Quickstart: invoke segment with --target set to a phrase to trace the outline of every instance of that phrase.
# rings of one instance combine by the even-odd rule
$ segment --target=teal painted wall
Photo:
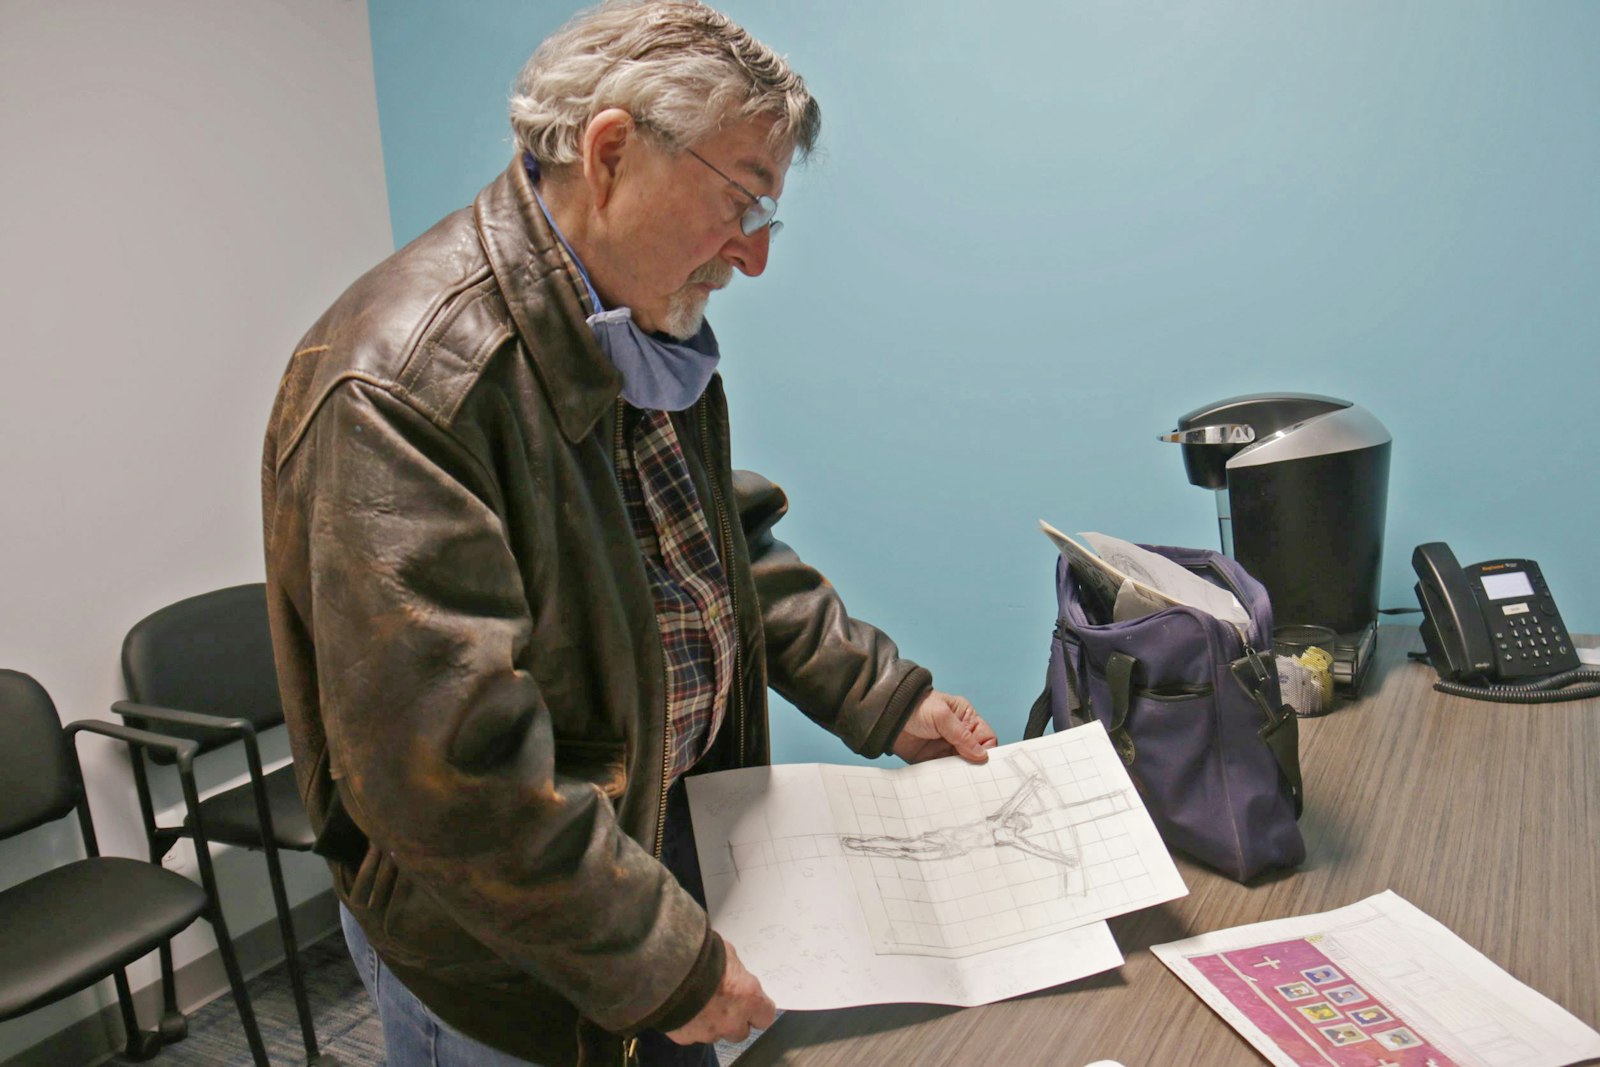
[[[1539,559],[1575,631],[1600,632],[1593,410],[1600,383],[1600,216],[1594,191],[1600,167],[1600,4],[1207,2],[785,3],[730,0],[726,9],[803,72],[824,107],[824,153],[792,176],[780,213],[787,224],[765,277],[739,281],[712,302],[734,411],[736,461],[781,480],[795,505],[780,531],[833,579],[855,614],[881,625],[945,687],[970,695],[1009,741],[1040,684],[1051,622],[1053,553],[1034,520],[1154,542],[1214,546],[1213,500],[1184,481],[1178,450],[1154,439],[1192,406],[1233,394],[1278,389],[1336,394],[1367,406],[1395,435],[1382,604],[1413,607],[1410,549],[1421,540],[1449,540],[1464,561],[1514,554]],[[465,202],[511,158],[503,102],[523,59],[576,4],[371,2],[375,68],[395,238],[403,242]],[[775,715],[780,760],[840,759],[841,748],[785,708]]]

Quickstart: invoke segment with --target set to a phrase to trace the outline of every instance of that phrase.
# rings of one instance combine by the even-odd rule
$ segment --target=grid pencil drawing
[[[849,831],[838,836],[878,953],[964,957],[1080,925],[1164,897],[1134,838],[1138,823],[1148,819],[1128,780],[1106,780],[1091,758],[1072,745],[1029,751],[1018,749],[979,767],[948,761],[892,776],[853,773],[853,768],[828,768],[841,780],[830,790],[835,826]]]
[[[1081,865],[1077,850],[1061,851],[1056,830],[1047,823],[1040,823],[1025,810],[1031,801],[1043,804],[1046,812],[1073,807],[1090,807],[1107,801],[1118,812],[1125,810],[1125,800],[1119,793],[1105,793],[1072,802],[1063,802],[1040,770],[1033,769],[998,809],[978,820],[943,826],[911,836],[841,837],[841,844],[849,851],[929,862],[966,855],[978,847],[1010,847],[1047,859],[1061,867],[1063,892],[1072,892],[1071,871]],[[1036,768],[1029,757],[1019,752],[1018,759]]]

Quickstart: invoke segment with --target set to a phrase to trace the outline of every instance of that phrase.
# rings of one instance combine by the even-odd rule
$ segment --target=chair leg
[[[269,870],[269,881],[271,885],[290,984],[302,1032],[308,1067],[340,1067],[338,1059],[319,1051],[313,1020],[300,962],[296,937],[277,849],[269,845],[264,851]]]
[[[245,980],[235,954],[232,942],[214,893],[212,893],[207,917],[213,928],[236,1005],[256,1067],[270,1067],[269,1061],[245,984]]]
[[[187,1018],[178,1007],[171,941],[165,941],[159,947],[159,955],[163,993],[163,1013],[157,1028],[164,1044],[173,1044],[182,1040],[187,1036]]]
[[[126,1036],[126,1042],[123,1056],[131,1062],[142,1062],[153,1058],[162,1046],[163,1042],[160,1033],[140,1031],[130,989],[124,969],[118,969],[113,976]]]

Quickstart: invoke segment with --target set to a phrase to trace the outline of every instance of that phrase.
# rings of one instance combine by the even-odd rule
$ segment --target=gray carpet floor
[[[336,1055],[345,1067],[375,1067],[384,1063],[381,1025],[341,938],[334,934],[301,949],[302,965],[321,1050]],[[187,1038],[162,1049],[152,1067],[250,1067],[252,1061],[233,996],[224,994],[190,1014]],[[272,1065],[304,1064],[305,1052],[285,966],[281,964],[248,981],[247,989]]]
[[[381,1067],[385,1064],[381,1025],[340,936],[334,934],[302,948],[301,956],[320,1049],[337,1057],[344,1067]],[[152,1067],[252,1067],[242,1025],[232,997],[223,994],[190,1015],[188,1037],[161,1050]],[[276,1067],[304,1064],[305,1053],[285,967],[280,964],[246,983],[271,1063]],[[716,1051],[724,1067],[734,1061],[749,1041],[739,1045],[719,1044]],[[126,1062],[117,1056],[112,1063]]]

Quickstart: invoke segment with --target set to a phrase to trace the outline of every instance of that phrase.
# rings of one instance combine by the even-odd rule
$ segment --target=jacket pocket
[[[613,803],[621,797],[627,787],[627,745],[622,742],[555,739],[555,770],[558,777],[586,781],[596,786]]]

